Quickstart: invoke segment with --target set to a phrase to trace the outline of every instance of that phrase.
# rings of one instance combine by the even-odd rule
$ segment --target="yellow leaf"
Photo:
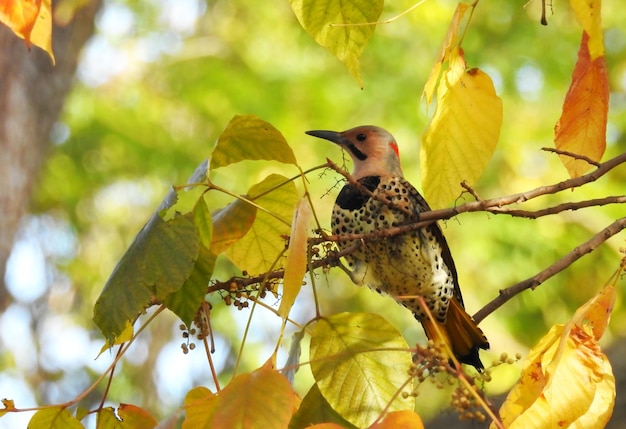
[[[582,39],[577,62],[574,69],[571,83],[564,102],[562,114],[555,127],[555,145],[557,149],[584,156],[594,161],[599,161],[604,153],[606,145],[606,130],[608,113],[609,93],[608,79],[604,55],[593,60],[590,56],[587,33],[583,32]],[[571,177],[579,177],[593,167],[585,161],[562,155],[561,160],[568,171]]]
[[[303,197],[294,214],[285,269],[283,281],[283,293],[280,306],[278,312],[283,319],[287,318],[290,310],[301,288],[304,275],[305,275],[307,266],[307,236],[308,228],[311,216],[311,209],[308,203],[308,199]]]
[[[236,266],[252,275],[264,272],[271,268],[284,249],[286,241],[281,237],[290,233],[290,225],[288,220],[291,216],[298,199],[295,183],[280,175],[272,174],[259,183],[250,188],[247,197],[264,210],[256,209],[256,216],[254,222],[244,237],[240,239],[226,251],[226,255]]]
[[[398,411],[390,413],[379,423],[371,426],[369,429],[424,429],[424,425],[419,415],[412,411],[404,410],[406,411]]]
[[[381,13],[383,5],[383,0],[346,0],[342,1],[330,0],[290,0],[292,8],[299,22],[317,43],[324,47],[333,55],[345,64],[348,70],[362,88],[363,86],[359,69],[359,62],[360,56],[366,44],[373,34],[376,24],[364,25],[362,24],[373,23],[377,21]]]
[[[209,166],[210,170],[222,167],[245,160],[268,160],[297,165],[295,156],[284,137],[274,126],[254,115],[240,115],[234,117],[220,136],[212,153]]]
[[[478,180],[492,156],[498,141],[502,120],[502,100],[497,96],[492,82],[488,75],[478,69],[466,70],[462,53],[458,47],[449,56],[449,67],[444,73],[437,91],[437,108],[422,139],[420,156],[421,176],[425,197],[433,209],[444,207],[460,195],[462,191],[460,184],[464,180],[472,185]]]
[[[549,332],[531,351],[525,362],[520,380],[509,394],[500,411],[501,417],[505,427],[516,429],[555,427],[572,427],[590,429],[603,428],[612,414],[615,396],[615,381],[609,361],[598,345],[599,338],[608,322],[614,302],[615,289],[613,284],[609,284],[596,296],[578,310],[567,326],[556,325]]]
[[[97,412],[97,421],[96,425],[98,429],[120,429],[122,428],[120,419],[116,416],[114,409],[111,407],[105,407]]]
[[[61,407],[53,407],[49,408],[43,408],[36,412],[28,423],[28,429],[83,429],[83,425],[66,409]]]
[[[188,392],[184,401],[185,419],[182,425],[182,429],[207,429],[211,428],[212,419],[220,403],[220,398],[205,387],[196,387]]]
[[[230,429],[234,428],[251,429],[287,428],[294,411],[296,396],[286,378],[276,371],[264,365],[259,369],[251,373],[238,375],[219,393],[220,401],[220,406],[213,416],[211,429]]]
[[[121,333],[113,338],[113,340],[107,340],[100,350],[98,356],[115,345],[119,344],[123,344],[126,342],[131,340],[134,334],[134,324],[129,320],[127,320],[123,329]]]
[[[424,88],[423,95],[426,99],[426,103],[430,104],[438,81],[443,64],[447,61],[451,52],[458,47],[460,42],[459,33],[464,19],[465,13],[469,10],[473,9],[474,5],[459,3],[451,21],[436,60]]]
[[[223,252],[247,234],[254,222],[257,213],[257,209],[248,203],[238,199],[223,208],[213,213],[212,218],[213,227],[212,234],[212,239],[210,247],[211,252],[217,255]]]
[[[589,35],[589,50],[592,60],[604,55],[603,38],[601,24],[601,0],[570,0],[570,4],[575,13],[577,19],[582,26],[584,31]]]
[[[55,65],[55,59],[52,47],[52,15],[51,0],[42,0],[41,7],[36,21],[31,33],[30,39],[33,44],[39,47],[48,53],[51,59],[53,65]]]
[[[397,392],[404,387],[408,377],[406,372],[412,362],[408,346],[399,332],[383,318],[375,314],[361,313],[342,313],[318,320],[311,335],[310,350],[311,370],[321,393],[332,408],[343,418],[358,427],[371,425],[384,412],[407,410],[413,410],[416,401],[411,395],[405,398]]]

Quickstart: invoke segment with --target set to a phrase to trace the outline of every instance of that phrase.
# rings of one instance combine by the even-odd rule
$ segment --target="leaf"
[[[218,408],[221,399],[205,387],[196,387],[188,392],[184,401],[185,415],[185,419],[182,424],[182,429],[210,429],[212,420]]]
[[[460,183],[465,180],[472,186],[482,174],[492,156],[498,141],[502,120],[502,101],[496,94],[492,81],[485,73],[478,69],[465,70],[465,62],[459,47],[450,56],[450,65],[443,75],[437,91],[437,108],[422,139],[420,162],[422,181],[425,197],[433,209],[444,207],[462,193]]]
[[[213,228],[212,241],[210,247],[211,251],[216,255],[223,252],[247,234],[255,221],[257,209],[248,203],[238,199],[233,202],[224,208],[215,212],[212,220]]]
[[[99,410],[96,414],[97,418],[96,425],[97,429],[121,429],[122,427],[120,419],[115,415],[115,410],[111,407],[106,407]]]
[[[3,406],[4,407],[0,409],[0,418],[8,412],[15,410],[15,405],[14,400],[5,398],[1,400]]]
[[[50,408],[44,408],[37,411],[28,423],[28,429],[83,429],[83,426],[67,409],[59,407],[52,407]]]
[[[212,237],[213,231],[212,218],[204,198],[200,198],[197,202],[192,211],[193,222],[198,231],[200,243],[208,249],[212,243]]]
[[[274,370],[264,366],[251,373],[238,375],[219,393],[220,401],[220,406],[213,416],[211,429],[229,429],[234,428],[251,429],[286,428],[293,414],[296,396],[285,377]]]
[[[311,426],[307,426],[307,429],[346,429],[346,426],[339,425],[334,423],[322,423],[320,424],[316,424]]]
[[[168,296],[165,300],[166,306],[172,311],[188,326],[190,326],[207,292],[207,287],[213,273],[216,259],[216,255],[208,249],[212,242],[212,223],[210,215],[204,199],[200,198],[194,207],[192,212],[186,216],[190,217],[197,229],[200,243],[198,256],[193,268],[188,277],[180,288]]]
[[[506,428],[553,427],[577,427],[589,429],[604,428],[612,413],[615,396],[615,381],[609,361],[599,346],[598,341],[608,322],[615,299],[615,284],[609,284],[597,295],[579,309],[567,326],[559,325],[553,326],[549,332],[530,352],[525,362],[520,380],[510,393],[501,408],[499,413]]]
[[[588,48],[592,61],[604,55],[603,37],[601,19],[601,0],[570,0],[570,4],[575,14],[577,19],[582,26],[585,33],[589,34]]]
[[[459,3],[456,9],[439,52],[437,58],[428,78],[424,88],[423,95],[426,99],[426,103],[430,104],[441,73],[441,69],[444,63],[449,60],[450,53],[454,51],[459,46],[461,41],[459,35],[464,19],[465,15],[468,10],[473,10],[475,4],[471,4]]]
[[[252,275],[261,273],[270,269],[284,249],[284,239],[281,237],[290,233],[290,224],[288,220],[292,215],[295,206],[298,200],[298,195],[294,183],[281,175],[274,174],[267,177],[261,182],[251,187],[247,195],[250,200],[265,210],[258,210],[254,222],[246,235],[234,244],[226,251],[226,255],[236,266]]]
[[[608,114],[609,94],[608,79],[604,56],[600,56],[594,59],[590,56],[587,32],[583,32],[581,44],[578,55],[578,59],[573,72],[572,81],[564,101],[562,114],[555,127],[555,145],[557,149],[584,156],[594,161],[600,161],[606,147],[606,131]],[[583,160],[575,159],[569,156],[560,155],[561,160],[568,171],[571,177],[579,177],[590,169],[592,165]]]
[[[335,411],[331,407],[321,394],[317,385],[318,384],[314,384],[305,396],[297,411],[293,417],[289,425],[289,429],[301,429],[315,427],[322,427],[325,426],[317,423],[335,424],[335,427],[343,429],[348,428],[357,428],[345,420]]]
[[[51,44],[52,24],[51,0],[3,0],[0,4],[0,21],[9,27],[16,35],[25,40],[27,46],[30,47],[31,43],[41,48],[49,54],[54,66],[55,60]]]
[[[179,289],[168,296],[165,300],[166,307],[174,312],[187,326],[191,326],[197,312],[206,295],[208,284],[215,267],[216,256],[201,244],[197,260],[190,275]]]
[[[364,427],[373,423],[383,411],[413,410],[415,403],[413,397],[402,398],[397,392],[403,388],[408,377],[406,372],[412,362],[411,355],[405,341],[398,331],[384,319],[378,315],[365,313],[342,313],[318,320],[311,335],[310,352],[311,369],[321,393],[335,411],[351,423],[358,427]]]
[[[145,410],[134,405],[126,404],[121,404],[118,408],[118,414],[122,421],[122,429],[151,429],[157,427],[158,421]]]
[[[308,259],[307,252],[307,234],[312,212],[306,196],[301,199],[299,204],[294,213],[286,263],[283,281],[283,293],[278,313],[283,319],[287,318],[290,310],[302,286],[303,279],[306,272]]]
[[[190,276],[199,253],[199,242],[197,229],[191,220],[185,216],[179,215],[166,222],[154,214],[137,236],[113,271],[94,307],[94,320],[109,343],[113,343],[129,324],[133,324],[141,312],[150,305],[153,299],[164,300],[173,292],[179,289]]]
[[[424,429],[424,425],[419,415],[412,411],[404,410],[406,411],[398,411],[390,413],[379,423],[373,425],[368,429]]]
[[[295,156],[282,134],[269,123],[253,115],[241,115],[233,118],[219,137],[210,159],[210,170],[212,170],[245,160],[268,160],[297,165]]]
[[[303,338],[305,334],[305,329],[293,333],[290,347],[287,360],[285,364],[285,368],[281,371],[292,385],[294,384],[294,374],[298,371],[299,367],[301,352],[301,343]]]
[[[374,32],[376,24],[362,25],[376,22],[382,13],[383,0],[350,0],[338,2],[333,0],[290,0],[291,6],[298,20],[302,26],[316,42],[325,48],[333,55],[345,64],[350,73],[362,89],[363,85],[359,68],[359,62],[362,51]]]

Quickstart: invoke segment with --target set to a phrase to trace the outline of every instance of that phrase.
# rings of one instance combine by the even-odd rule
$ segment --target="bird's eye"
[[[361,142],[366,140],[367,136],[365,135],[367,134],[361,133],[356,136],[356,139]]]

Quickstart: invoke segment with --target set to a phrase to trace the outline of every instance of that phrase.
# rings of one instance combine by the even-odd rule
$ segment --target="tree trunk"
[[[7,260],[10,254],[20,220],[26,213],[38,172],[49,152],[51,127],[58,119],[66,96],[71,87],[81,49],[94,31],[94,18],[101,0],[94,0],[78,11],[72,21],[65,27],[53,26],[53,47],[57,66],[53,66],[47,53],[36,47],[27,48],[24,41],[16,36],[5,25],[0,25],[0,108],[0,171],[2,175],[0,196],[0,312],[11,303],[4,280]]]

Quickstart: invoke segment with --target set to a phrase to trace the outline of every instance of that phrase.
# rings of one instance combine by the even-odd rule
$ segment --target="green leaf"
[[[94,321],[101,330],[109,343],[113,343],[114,339],[124,331],[128,324],[132,324],[143,310],[149,306],[154,298],[162,301],[182,286],[192,272],[200,247],[197,228],[187,216],[178,215],[166,222],[154,214],[137,236],[112,273],[94,307]]]
[[[304,397],[297,411],[293,417],[289,425],[289,429],[304,429],[315,424],[322,423],[334,423],[339,425],[344,428],[352,428],[356,429],[356,427],[344,419],[335,411],[332,408],[320,393],[318,386],[314,384]]]
[[[313,330],[311,337],[310,351],[311,369],[321,393],[335,411],[347,420],[358,427],[365,427],[371,425],[383,411],[414,410],[414,397],[403,398],[400,394],[396,395],[408,379],[407,370],[412,362],[411,354],[404,339],[396,329],[380,316],[366,313],[342,313],[318,320]]]
[[[195,205],[192,212],[193,218],[193,222],[198,231],[200,242],[203,245],[207,248],[210,248],[212,241],[213,228],[211,215],[204,198],[200,198]]]
[[[212,241],[210,247],[211,251],[216,255],[223,252],[247,234],[255,221],[257,208],[250,204],[241,200],[237,199],[224,208],[214,212],[212,220],[213,228]]]
[[[211,170],[246,160],[268,160],[297,165],[296,159],[286,140],[278,130],[269,123],[253,115],[243,115],[234,117],[220,136],[211,156],[210,165]]]
[[[51,408],[47,408],[41,409],[34,414],[28,424],[28,429],[83,429],[83,426],[67,409],[59,407],[55,407]]]
[[[172,311],[188,326],[190,326],[207,292],[208,283],[211,278],[214,269],[216,257],[213,253],[203,246],[200,247],[198,258],[189,277],[184,283],[181,288],[169,295],[165,301],[166,306]]]
[[[257,210],[256,217],[252,226],[246,235],[227,250],[226,255],[239,268],[251,274],[258,274],[268,270],[285,249],[285,242],[282,236],[290,234],[290,220],[295,206],[298,201],[298,194],[294,183],[281,175],[274,174],[267,177],[261,182],[251,187],[248,193],[247,197],[265,210]]]
[[[122,429],[122,423],[115,414],[114,408],[110,407],[106,407],[97,412],[97,420],[96,427],[99,429]]]
[[[376,25],[357,25],[376,22],[381,14],[384,2],[383,0],[349,0],[345,1],[325,0],[290,0],[293,11],[302,26],[318,44],[324,47],[333,55],[343,62],[360,87],[363,87],[359,67],[359,62],[362,51],[374,32]],[[330,24],[339,24],[334,27]]]

